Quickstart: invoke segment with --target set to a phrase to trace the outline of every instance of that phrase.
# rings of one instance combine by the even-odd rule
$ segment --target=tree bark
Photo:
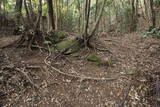
[[[5,15],[6,7],[6,1],[5,0],[1,1],[3,2],[3,9]]]
[[[23,0],[16,0],[15,13],[16,13],[15,17],[16,19],[16,23],[17,27],[16,30],[19,30],[19,28],[18,28],[21,23],[20,18],[21,20],[21,14],[22,16],[21,12],[22,8],[22,4]]]
[[[84,29],[85,27],[84,31],[83,35],[82,35],[84,39],[85,46],[87,46],[88,30],[89,24],[90,10],[90,8],[91,0],[86,0],[85,7],[85,25]]]
[[[48,16],[48,32],[55,30],[55,25],[53,11],[53,4],[52,0],[47,0]]]
[[[32,24],[29,12],[28,7],[26,1],[27,0],[24,0],[24,5],[25,9],[28,22],[29,27],[31,24]]]
[[[2,9],[2,1],[0,1],[0,12]]]
[[[106,0],[104,0],[101,8],[100,13],[94,26],[93,29],[89,35],[88,39],[89,39],[94,35],[97,28],[99,24],[101,18],[103,14],[103,11],[105,6]]]
[[[154,5],[153,0],[150,0],[150,10],[151,14],[150,12],[151,17],[150,15],[151,19],[150,18],[151,21],[151,26],[155,27],[156,25],[156,20],[155,16]]]
[[[78,31],[81,32],[81,16],[82,18],[81,9],[81,5],[79,0],[77,0],[77,8],[79,13],[78,20]]]
[[[90,11],[90,7],[91,1],[90,0],[86,0],[85,9],[85,23],[84,36],[87,37],[88,35],[88,30],[89,24],[88,26],[89,22]]]
[[[131,22],[132,20],[130,27],[130,32],[132,32],[136,30],[137,24],[137,12],[136,14],[137,10],[136,12],[135,2],[136,4],[137,5],[136,1],[137,2],[138,1],[136,0],[137,1],[134,0],[131,1],[132,11],[132,17]]]
[[[144,6],[145,10],[144,8],[145,12],[146,19],[148,19],[149,18],[148,13],[148,7],[147,9],[148,5],[147,7],[147,2],[148,1],[144,0]]]
[[[58,18],[59,14],[58,9],[58,3],[57,2],[59,1],[55,0],[54,2],[55,10],[55,30],[58,30]]]
[[[30,13],[30,17],[33,22],[37,19],[36,18],[32,4],[32,2],[33,1],[29,0],[28,4],[28,8]]]
[[[38,16],[35,26],[36,31],[40,26],[40,23],[42,15],[42,0],[39,0],[38,11]]]
[[[98,0],[96,0],[96,4],[95,13],[95,22],[97,18],[98,8]]]

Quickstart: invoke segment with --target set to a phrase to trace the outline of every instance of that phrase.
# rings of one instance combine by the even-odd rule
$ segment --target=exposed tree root
[[[89,47],[92,49],[100,51],[107,52],[111,54],[113,53],[108,49],[103,47],[101,48],[99,48],[99,47],[95,45],[89,44]]]
[[[122,77],[126,78],[122,75],[120,75],[116,77],[112,78],[98,78],[85,76],[79,75],[74,75],[62,72],[62,71],[54,67],[49,63],[48,64],[47,59],[51,56],[51,52],[44,60],[45,64],[53,70],[59,73],[60,74],[64,75],[69,77],[76,78],[83,80],[90,80],[103,81],[110,81],[117,80],[119,78],[124,78]]]
[[[109,53],[112,54],[112,52],[108,49],[103,47],[102,48],[99,48],[98,46],[95,46],[94,44],[92,44],[92,41],[91,42],[89,38],[86,41],[84,39],[81,38],[76,38],[74,41],[76,41],[71,45],[69,47],[67,47],[61,51],[60,54],[69,55],[69,54],[72,54],[72,52],[71,53],[68,53],[67,51],[72,48],[74,48],[75,45],[79,45],[80,48],[87,47],[91,49],[98,50],[98,51],[104,51]],[[86,42],[86,43],[85,43]]]
[[[44,48],[40,46],[43,42],[45,37],[43,37],[43,33],[42,32],[38,30],[33,30],[35,31],[31,30],[30,31],[26,31],[22,34],[21,38],[17,41],[16,46],[16,47],[20,47],[20,46],[25,44],[25,45],[29,50],[33,50],[30,48],[35,47],[40,49],[44,49]]]

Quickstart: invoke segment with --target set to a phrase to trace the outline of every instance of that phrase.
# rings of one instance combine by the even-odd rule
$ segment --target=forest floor
[[[53,53],[49,56],[47,52],[42,52],[38,50],[29,51],[25,48],[19,48],[11,47],[0,49],[0,106],[23,107],[151,107],[155,106],[157,100],[155,88],[157,84],[155,83],[159,82],[158,78],[160,70],[160,41],[152,37],[140,38],[139,33],[125,34],[127,35],[113,37],[104,35],[99,36],[98,40],[105,48],[109,49],[112,53],[101,51],[87,49],[83,49],[77,53],[71,55],[65,56],[61,55],[56,58],[57,54]],[[106,60],[110,60],[113,64],[110,66],[100,66],[94,63],[87,60],[87,55],[96,55]],[[13,41],[14,36],[9,37],[0,37],[0,47],[9,41]],[[11,37],[13,39],[6,39]],[[49,63],[51,65],[46,65]]]

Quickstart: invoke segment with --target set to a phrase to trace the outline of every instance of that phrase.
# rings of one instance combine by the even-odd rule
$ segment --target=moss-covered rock
[[[99,66],[112,66],[113,64],[111,60],[105,60],[99,57],[100,56],[90,55],[92,56],[88,56],[87,59],[88,61],[95,62],[95,64],[97,64]]]
[[[96,62],[100,63],[101,62],[101,58],[97,56],[93,55],[90,56],[89,57],[88,55],[87,60],[92,62]]]
[[[57,50],[63,50],[69,47],[71,47],[67,50],[68,51],[64,53],[66,54],[69,54],[74,53],[78,51],[79,51],[80,47],[81,47],[79,43],[77,41],[73,40],[64,40],[66,41],[62,41],[56,44],[55,47]]]
[[[56,44],[56,49],[58,50],[62,50],[72,45],[73,43],[73,41],[65,40],[66,41],[62,41]]]
[[[54,44],[60,42],[69,36],[67,33],[60,31],[55,31],[50,33],[51,37],[52,44],[53,42]]]

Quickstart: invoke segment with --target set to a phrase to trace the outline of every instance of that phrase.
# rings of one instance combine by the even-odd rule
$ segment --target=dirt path
[[[117,78],[114,80],[109,81],[97,80],[90,80],[72,77],[61,74],[53,70],[44,63],[44,59],[48,55],[43,53],[43,54],[38,51],[29,52],[28,50],[24,49],[14,49],[12,48],[0,50],[0,104],[5,105],[17,107],[21,106],[25,107],[30,107],[34,106],[41,107],[118,107],[122,106],[133,107],[148,107],[153,106],[153,99],[151,94],[149,95],[150,91],[151,83],[150,79],[154,80],[155,78],[146,74],[152,74],[160,71],[160,41],[150,37],[145,39],[140,39],[137,33],[126,35],[119,37],[99,37],[100,41],[104,44],[104,46],[111,50],[113,54],[110,54],[106,52],[94,51],[82,51],[72,56],[59,57],[54,61],[54,54],[46,61],[50,61],[51,65],[57,68],[63,72],[68,74],[85,76],[93,78]],[[114,66],[98,66],[86,60],[86,57],[88,54],[97,55],[105,59],[111,60]],[[29,78],[40,87],[37,89],[33,88],[33,86],[28,80],[21,72],[16,70],[15,68],[19,68],[22,71],[24,67],[26,72],[29,76]],[[133,75],[126,75],[129,73]]]

